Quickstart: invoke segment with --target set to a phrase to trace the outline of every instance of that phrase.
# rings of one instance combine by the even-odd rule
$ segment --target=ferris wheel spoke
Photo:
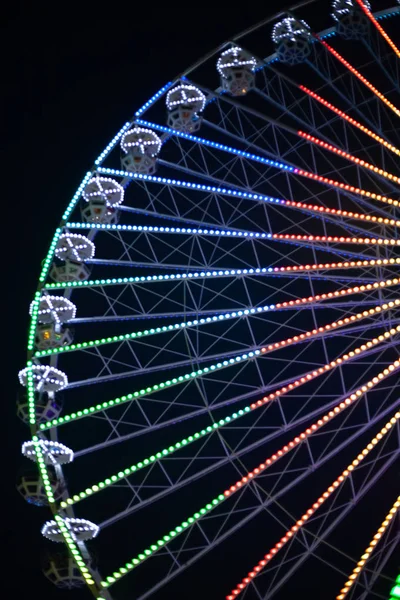
[[[203,279],[228,278],[239,274],[244,280],[248,274],[239,269],[231,270],[224,270],[188,273],[180,273],[169,275],[155,275],[117,278],[109,279],[90,280],[79,282],[53,283],[44,285],[46,290],[75,288],[75,286],[92,288],[96,287],[115,286],[129,284],[134,284],[138,289],[140,285],[153,284],[161,281],[175,284],[179,280],[190,283],[199,281]],[[386,282],[379,282],[363,284],[354,288],[349,288],[350,291],[333,292],[329,297],[343,295],[350,293],[354,293],[353,290],[361,291],[370,290],[393,285],[398,285],[398,278],[391,279],[390,284]],[[247,276],[252,277],[259,275],[258,270],[262,276],[262,269],[255,269]]]
[[[151,459],[147,459],[134,466],[107,480],[101,485],[96,485],[91,488],[91,493],[114,483],[139,469],[152,464],[157,459],[168,456],[177,451],[185,448],[190,444],[226,426],[231,427],[231,423],[259,408],[266,407],[290,391],[327,372],[338,365],[353,359],[359,353],[355,351],[345,355],[339,360],[333,361],[329,367],[320,368],[309,376],[297,379],[295,383],[276,391],[263,399],[248,406],[229,416],[214,422],[214,424],[199,432],[195,433],[174,445],[155,454]],[[362,386],[348,398],[341,398],[339,402],[336,398],[334,402],[334,410],[329,412],[328,417],[318,420],[318,425],[306,431],[313,433],[339,414],[343,409],[347,408],[363,396],[367,390],[373,389],[376,385],[392,375],[400,365],[400,361],[395,361],[393,365],[381,372],[366,384]],[[286,428],[292,428],[300,423],[304,422],[304,418],[310,420],[312,413],[307,408],[314,394],[321,394],[318,388],[311,397],[299,407],[299,411],[293,415],[292,420],[285,417],[283,412],[283,421]],[[246,452],[258,446],[257,445],[241,449],[232,447],[231,452],[235,455]],[[325,450],[321,454],[321,458],[329,449],[329,445],[335,442],[335,434],[332,441],[325,446]],[[74,496],[74,502],[86,497],[87,493],[83,493],[78,497]],[[326,405],[317,409],[317,414],[328,409]],[[247,428],[247,434],[242,439],[243,444],[252,428]],[[361,377],[365,377],[369,373],[363,370]],[[218,464],[212,466],[208,470],[218,468]],[[268,436],[262,440],[263,444],[269,439]],[[65,505],[74,503],[70,499]],[[301,413],[303,409],[305,413],[305,417]],[[332,407],[332,401],[327,405]],[[312,457],[314,463],[317,457]]]
[[[314,127],[307,124],[295,114],[290,113],[293,118],[299,121],[300,129],[289,127],[282,122],[267,117],[258,111],[242,105],[225,96],[220,97],[216,96],[212,106],[219,108],[216,117],[217,123],[204,120],[204,123],[221,131],[248,145],[250,141],[260,140],[264,145],[269,142],[271,155],[284,158],[291,155],[294,148],[298,160],[303,160],[300,153],[301,145],[293,140],[290,151],[285,147],[287,140],[282,140],[282,151],[279,147],[279,130],[284,131],[301,139],[307,139],[318,147],[325,149],[323,155],[326,160],[326,151],[339,155],[356,165],[356,170],[360,173],[367,169],[375,174],[382,180],[396,181],[398,177],[389,175],[385,171],[366,162],[361,162],[362,170],[359,169],[360,159],[336,147],[337,141],[333,142],[331,138],[324,135],[321,140],[321,133]],[[251,116],[268,123],[262,127],[258,124],[252,124]],[[257,88],[256,92],[270,103],[271,98]],[[330,161],[331,170],[335,173],[337,169]],[[285,107],[285,113],[290,112],[290,107]],[[394,191],[394,185],[386,183]],[[276,146],[270,146],[275,140]],[[306,160],[303,166],[308,167]],[[302,130],[306,126],[306,131]],[[315,155],[313,161],[315,165]],[[374,160],[371,156],[369,160]],[[246,125],[246,131],[243,130]],[[346,141],[345,137],[342,143]]]
[[[149,176],[143,176],[143,180],[135,178],[133,173],[104,168],[98,168],[99,173],[117,175],[142,185],[144,190],[147,190],[147,182],[156,183],[165,187],[160,189],[160,193],[164,188],[171,198],[172,191],[176,195],[186,188],[192,192],[202,193],[206,195],[206,199],[218,195],[218,200],[224,199],[227,203],[229,198],[242,199],[258,203],[262,202],[274,206],[288,207],[294,209],[298,209],[304,212],[323,214],[326,221],[338,222],[330,218],[333,215],[343,217],[353,215],[358,218],[367,220],[371,219],[384,223],[390,223],[393,219],[388,218],[387,210],[389,210],[389,205],[385,211],[378,205],[373,207],[374,212],[381,215],[381,217],[366,214],[360,215],[356,212],[360,203],[370,208],[364,197],[357,198],[354,211],[344,211],[312,204],[268,196],[256,193],[238,185],[226,187],[226,182],[213,176],[192,172],[193,175],[204,177],[217,185],[206,185],[173,179]],[[153,214],[184,221],[182,222],[204,226],[207,222],[189,218],[190,206],[196,210],[199,206],[199,201],[196,193],[196,200],[190,204],[191,199],[189,195],[185,195],[186,211],[184,218],[175,206],[175,213],[165,213],[166,210],[171,211],[171,205],[164,202],[158,202],[159,198],[149,191],[148,195],[152,204],[146,207],[142,214],[147,214],[150,206],[154,212],[155,202],[157,202],[157,209]],[[219,226],[227,226],[226,222],[221,220],[215,221],[215,214],[207,213],[208,225],[212,227]],[[164,161],[167,166],[185,173],[192,173],[188,168]],[[122,206],[119,210],[127,212],[141,212],[135,204],[135,207]],[[323,202],[322,192],[318,192],[312,196],[319,199]],[[340,192],[337,188],[336,192],[340,201]],[[347,195],[347,199],[355,199]],[[258,222],[253,224],[258,228]]]
[[[160,500],[172,493],[176,493],[181,487],[185,486],[215,470],[220,468],[234,459],[238,459],[252,450],[276,437],[276,431],[261,440],[237,451],[233,451],[224,458],[214,463],[210,466],[186,479],[182,477],[201,452],[202,448],[198,449],[198,454],[193,457],[180,476],[174,482],[170,481],[169,487],[145,500],[141,500],[130,506],[124,511],[112,517],[100,525],[103,528],[144,508],[148,505]],[[340,404],[336,404],[336,410],[331,411],[326,415],[318,420],[318,424],[312,426],[274,455],[262,465],[251,472],[251,476],[246,475],[240,479],[238,484],[229,488],[229,492],[224,493],[226,497],[236,492],[250,481],[261,473],[271,464],[282,458],[303,441],[307,444],[311,436],[316,437],[318,431],[339,414],[348,406],[343,400]],[[290,458],[288,463],[284,466],[282,471],[275,471],[275,480],[273,487],[269,482],[268,493],[271,497],[276,497],[279,491],[279,485],[286,473],[292,471]],[[311,465],[316,465],[324,458],[323,454],[311,458]],[[146,486],[146,479],[135,487],[139,491]],[[349,435],[343,446],[337,443],[337,448],[344,447],[353,438]],[[122,473],[113,476],[114,480],[121,477]],[[293,474],[302,470],[295,468]],[[84,491],[81,497],[87,497]],[[132,470],[138,470],[135,465]],[[98,489],[98,484],[93,487]],[[327,410],[324,406],[322,410]]]
[[[299,529],[300,531],[306,522],[309,527],[312,522],[312,518],[316,511],[334,494],[337,489],[343,488],[343,483],[351,476],[350,480],[352,484],[351,489],[354,495],[355,479],[353,472],[355,470],[355,476],[360,465],[379,442],[383,439],[384,441],[380,447],[380,454],[383,454],[383,450],[385,446],[386,436],[400,418],[400,414],[398,411],[385,425],[377,435],[373,437],[368,445],[349,465],[343,472],[328,488],[299,520],[286,533],[281,539],[265,556],[240,584],[235,588],[231,594],[227,596],[228,600],[233,600],[259,573],[292,538],[297,536]],[[325,537],[336,524],[334,520],[332,525],[324,529],[323,533],[319,532],[314,538],[314,545],[317,546],[321,538]],[[398,449],[393,449],[383,458],[387,458],[389,464],[398,459]],[[387,463],[384,463],[381,469],[377,470],[376,476],[380,476],[388,467]],[[359,492],[368,487],[363,479],[360,488]],[[276,589],[269,589],[267,593],[270,597],[275,593]],[[353,508],[354,504],[352,502],[347,505],[347,512]],[[371,464],[376,468],[376,461],[369,464]],[[281,578],[279,586],[283,583]],[[341,520],[341,515],[336,520]],[[371,485],[371,479],[367,479]]]
[[[103,581],[102,585],[108,587],[114,583],[123,575],[135,568],[155,553],[171,540],[177,537],[186,530],[191,529],[196,525],[196,521],[202,520],[204,527],[204,521],[209,520],[206,516],[218,506],[233,495],[236,491],[242,491],[243,486],[246,487],[248,482],[253,480],[247,475],[240,481],[239,485],[234,486],[235,492],[230,488],[210,502],[199,512],[195,514],[176,528],[158,542],[150,549],[146,552],[142,553],[130,563],[128,568],[122,571],[117,571]],[[214,539],[212,543],[214,546],[225,538],[237,528],[242,526],[251,519],[266,508],[269,504],[278,500],[282,494],[286,492],[292,487],[294,482],[298,483],[300,481],[310,473],[308,469],[288,484],[278,493],[272,497],[268,495],[266,500],[249,514],[239,523],[228,532],[223,533],[219,532],[219,540]],[[349,444],[351,439],[357,439],[360,430],[357,430],[353,436],[349,436],[340,446]],[[326,457],[312,467],[317,470],[325,461]],[[207,547],[194,558],[198,559],[207,549]],[[374,438],[373,448],[380,440]],[[388,423],[387,430],[392,428],[394,424]],[[193,560],[185,562],[185,567],[187,567]],[[387,432],[380,435],[383,439]],[[334,453],[338,452],[339,448],[335,448]],[[364,459],[364,455],[360,455],[363,457],[358,462]],[[393,453],[395,458],[397,453]],[[267,465],[263,464],[264,469]],[[397,417],[400,418],[400,412]],[[337,486],[331,489],[335,490]]]
[[[228,166],[233,164],[244,173],[245,181],[240,184],[257,190],[257,183],[249,185],[249,174],[258,175],[258,183],[265,183],[266,173],[257,169],[254,164],[260,164],[284,172],[287,178],[292,175],[310,179],[328,187],[333,187],[352,194],[358,194],[392,206],[400,205],[399,201],[361,188],[304,170],[288,164],[267,158],[189,134],[182,133],[167,127],[141,120],[142,125],[158,130],[166,131],[172,134],[175,147],[183,156],[174,163],[174,169],[181,163],[187,170],[190,158],[194,164],[192,168],[195,173],[212,174],[215,168],[211,167],[210,158],[220,160],[220,152],[235,156],[234,161],[227,158],[216,171],[221,171],[222,166],[225,170],[225,177],[228,173]],[[197,151],[198,156],[192,158],[195,150],[202,150],[201,155]],[[274,187],[270,175],[268,181],[270,187]],[[188,141],[193,143],[184,145],[180,140]],[[236,180],[231,183],[236,186]],[[279,188],[275,188],[279,192]]]
[[[138,338],[142,339],[154,335],[173,332],[194,327],[198,328],[204,326],[227,320],[234,320],[244,318],[249,318],[254,314],[256,318],[266,312],[270,312],[274,310],[274,305],[258,308],[253,308],[242,311],[215,314],[211,317],[197,319],[193,322],[189,321],[171,324],[167,326],[159,327],[154,329],[141,331],[95,340],[68,345],[60,348],[41,351],[36,351],[34,357],[39,358],[55,354],[59,355],[68,352],[80,350],[88,351],[89,348],[94,347],[98,348],[103,345],[131,340]],[[303,340],[318,337],[325,334],[330,331],[339,329],[344,326],[356,321],[371,317],[386,311],[400,305],[400,300],[396,299],[387,303],[382,304],[358,314],[344,317],[340,322],[336,321],[331,322],[324,326],[314,330],[301,333],[297,336],[298,339],[282,340],[271,345],[266,348],[266,352],[270,351],[274,348],[285,346],[289,343],[296,343]],[[358,331],[354,328],[349,331]]]
[[[388,527],[394,520],[400,506],[400,495],[386,516],[379,529],[372,539],[369,545],[364,552],[362,557],[358,562],[352,573],[337,597],[337,600],[343,600],[348,594],[354,584],[356,584],[360,577],[359,573],[363,568],[383,536],[385,534]]]
[[[129,378],[162,370],[172,370],[192,365],[193,359],[187,359],[185,351],[178,353],[169,346],[170,341],[160,347],[152,342],[146,343],[142,341],[142,336],[133,336],[141,339],[136,341],[136,349],[134,353],[131,343],[125,344],[132,355],[135,368],[125,372],[118,367],[132,367],[132,362],[117,360],[115,356],[123,346],[127,336],[123,335],[121,340],[110,338],[105,339],[104,343],[120,342],[108,360],[98,352],[102,342],[95,344],[97,340],[93,341],[94,352],[87,351],[93,358],[97,357],[101,359],[108,374],[104,375],[104,369],[96,373],[96,377],[90,377],[90,369],[86,369],[86,379],[82,381],[69,381],[68,388],[97,384],[112,380],[116,377],[123,378]],[[300,331],[295,327],[296,336],[274,342],[266,346],[262,345],[248,346],[245,341],[240,341],[234,337],[230,338],[229,331],[235,324],[228,325],[224,338],[226,342],[231,342],[231,346],[239,346],[235,352],[246,352],[249,357],[257,355],[264,356],[281,348],[296,345],[316,339],[339,336],[344,334],[337,330],[354,322],[382,313],[382,308],[368,311],[339,320],[312,330]],[[214,354],[210,352],[220,339],[220,334],[215,335],[211,332],[205,332],[202,337],[204,344],[204,350],[201,354],[193,348],[191,355],[196,357],[195,361],[198,365],[207,361],[222,360],[228,358],[231,364],[241,360],[238,356],[232,355],[232,351]],[[152,356],[146,361],[140,358],[139,352],[140,346],[148,346],[152,351]],[[344,335],[348,335],[368,329],[368,325],[362,324],[345,330]],[[152,365],[161,353],[163,360],[162,364]],[[395,306],[395,302],[384,305],[384,310],[389,310]],[[174,362],[167,362],[166,353],[171,357],[175,357]],[[387,334],[393,335],[398,329],[392,328]],[[280,331],[274,326],[273,337]],[[174,327],[172,341],[178,334]],[[182,327],[181,330],[188,331],[188,327]],[[382,327],[382,324],[378,322],[375,326]],[[263,345],[269,338],[268,337],[262,341]],[[391,325],[396,325],[396,319]],[[117,369],[113,369],[114,362]],[[210,366],[213,371],[216,367]],[[185,360],[179,360],[180,356]]]
[[[396,114],[396,116],[400,117],[400,110],[392,103],[369,81],[356,69],[338,52],[332,47],[324,40],[319,40],[326,50],[333,56],[360,81],[382,102],[392,111]]]
[[[398,58],[400,58],[400,51],[396,45],[387,33],[383,28],[365,3],[361,0],[356,0],[356,1],[381,35],[389,45],[395,53]]]
[[[313,44],[314,48],[311,60],[306,60],[307,65],[355,112],[374,130],[382,136],[381,125],[382,112],[390,116],[398,110],[381,92],[324,40],[314,34],[314,39],[320,43]],[[370,110],[361,110],[361,98],[364,98],[364,104],[370,104]]]
[[[383,570],[392,557],[400,542],[400,532],[394,533],[393,519],[388,528],[388,533],[386,533],[385,538],[379,542],[378,550],[375,550],[372,556],[368,561],[367,566],[363,566],[360,578],[357,582],[357,587],[352,595],[355,600],[366,600],[371,597],[381,597],[386,600],[386,596],[379,594],[374,588],[377,581],[381,578],[387,581],[388,589],[392,583],[390,578],[384,575]]]
[[[358,129],[376,141],[389,151],[398,156],[400,155],[400,150],[382,137],[367,128],[359,122],[351,117],[346,113],[331,103],[314,91],[305,86],[301,85],[298,87],[313,100],[317,102],[333,113],[338,115],[345,121],[351,123],[351,125]]]
[[[281,157],[297,168],[301,168],[297,162],[293,164],[293,160],[301,161],[301,151],[304,147],[303,139],[312,151],[314,171],[318,171],[317,162],[324,164],[327,171],[325,175],[329,176],[333,173],[336,173],[338,169],[328,157],[331,153],[354,165],[359,180],[362,174],[368,180],[368,184],[377,185],[376,179],[373,174],[393,192],[397,189],[391,182],[399,183],[398,177],[345,151],[332,144],[301,130],[295,130],[281,124],[277,126],[271,122],[261,128],[254,123],[253,131],[244,138],[228,129],[224,121],[221,125],[208,121],[204,121],[211,129],[226,135],[237,142],[244,144],[247,150],[253,149],[258,153],[268,156]],[[276,140],[277,147],[281,138],[282,145],[290,143],[290,149],[285,151],[279,147],[269,150],[259,146],[257,142],[259,139],[263,144],[270,135],[272,140]],[[304,168],[308,167],[310,163],[303,159]],[[240,109],[242,113],[250,109]],[[292,135],[293,140],[286,139]],[[273,132],[268,131],[272,126]],[[382,186],[379,190],[384,193]],[[320,157],[324,161],[317,161]]]
[[[382,465],[373,476],[357,489],[351,489],[352,496],[351,501],[345,503],[340,507],[335,507],[334,512],[341,511],[339,515],[333,520],[318,534],[313,533],[303,527],[299,532],[289,543],[285,545],[286,553],[277,566],[271,566],[264,574],[272,575],[271,580],[267,586],[263,584],[263,572],[257,571],[260,575],[256,579],[246,578],[250,580],[247,587],[243,586],[243,598],[248,597],[249,588],[253,588],[261,599],[271,598],[280,590],[304,563],[311,557],[323,562],[327,562],[317,554],[318,546],[327,544],[326,539],[351,513],[357,502],[361,501],[371,489],[384,476],[387,471],[396,461],[396,453],[392,452],[382,458]],[[387,598],[380,594],[374,594],[370,597]],[[237,597],[230,594],[227,598]],[[331,563],[326,564],[332,569]],[[239,592],[238,588],[234,588]]]
[[[89,259],[86,264],[118,266],[134,266],[140,268],[151,265],[152,267],[181,269],[186,268],[211,268],[227,256],[230,261],[236,252],[241,248],[243,252],[251,250],[259,264],[259,255],[267,244],[272,257],[276,255],[279,261],[282,255],[279,244],[291,244],[301,249],[305,247],[323,252],[342,254],[347,256],[360,257],[357,253],[339,248],[341,244],[354,245],[395,246],[398,242],[393,242],[391,238],[384,238],[374,233],[357,228],[349,227],[350,231],[345,233],[352,233],[352,237],[340,235],[333,236],[303,235],[299,233],[305,230],[302,225],[298,226],[297,233],[264,234],[235,230],[231,233],[223,231],[214,233],[210,230],[211,238],[206,235],[196,236],[197,231],[185,230],[181,228],[167,228],[169,236],[175,234],[185,237],[179,246],[171,247],[171,252],[167,254],[162,253],[159,260],[155,256],[153,261],[149,262],[149,255],[144,255],[145,260],[141,259],[136,261],[123,260],[124,256],[129,257],[141,238],[129,242],[125,239],[121,239],[120,243],[124,250],[118,258],[112,259]],[[199,266],[189,264],[187,249],[189,244],[196,245],[196,250],[202,256],[195,259]],[[173,264],[165,262],[172,255],[177,255],[182,260],[182,264]],[[149,243],[153,239],[164,242],[162,235],[145,233]],[[239,261],[244,266],[251,267],[250,257]],[[209,254],[211,247],[216,258],[214,261],[212,257],[206,258],[205,253]],[[285,252],[286,259],[292,257]],[[231,244],[230,249],[223,244]],[[358,233],[358,237],[354,237],[354,233]],[[291,253],[295,254],[296,248]],[[278,244],[275,249],[274,243]]]
[[[321,369],[301,373],[301,375],[282,380],[282,372],[277,376],[271,379],[269,383],[253,391],[223,400],[216,396],[211,404],[207,407],[198,409],[182,415],[181,420],[193,419],[205,414],[209,414],[210,408],[214,411],[250,398],[257,394],[271,392],[267,396],[249,405],[251,410],[270,405],[272,401],[277,402],[289,392],[327,372],[327,364]],[[176,423],[175,419],[162,420],[163,414],[150,424],[147,416],[145,424],[140,426],[131,433],[113,438],[85,450],[75,452],[75,457],[133,439],[138,436],[164,428]],[[298,416],[305,411],[308,419],[316,414],[308,411],[308,404],[317,392],[306,395],[304,402],[299,404],[299,409],[294,416]],[[344,362],[356,360],[359,354],[351,350],[349,345],[347,354],[330,363],[331,368]],[[356,386],[367,373],[367,372],[364,368],[356,383]],[[371,355],[376,353],[375,348],[368,351],[363,350],[364,355]],[[290,417],[286,418],[283,409],[281,408],[284,423],[290,422]],[[239,409],[238,416],[245,414],[249,410]],[[379,364],[379,355],[375,362]],[[332,408],[331,404],[326,408]],[[377,352],[381,353],[379,347]],[[226,423],[230,423],[227,418]]]

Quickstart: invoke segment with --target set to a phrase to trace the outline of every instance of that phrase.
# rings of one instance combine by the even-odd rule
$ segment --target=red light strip
[[[360,320],[364,318],[369,317],[400,305],[400,299],[395,300],[356,314],[330,323],[313,330],[302,333],[278,342],[273,343],[260,349],[262,354],[271,352],[283,347],[285,347],[311,338],[317,335],[334,330]],[[328,365],[331,369],[339,363],[336,361],[332,361],[329,366],[328,364],[313,373],[326,372],[328,369]],[[369,342],[365,345],[365,349],[373,346],[375,342]],[[342,363],[344,358],[352,357],[355,353],[343,356],[341,361]],[[373,338],[378,342],[383,341],[384,335],[383,337]],[[256,404],[251,404],[252,408],[258,405]],[[400,331],[400,325],[397,330]]]
[[[270,402],[305,383],[314,379],[356,356],[386,340],[400,332],[400,325],[382,334],[360,346],[325,365],[305,375],[291,383],[273,392],[250,405],[251,409],[254,410]],[[272,350],[295,342],[295,338],[290,339],[270,345]],[[310,338],[315,332],[308,332],[309,336],[305,335]],[[268,349],[261,349],[262,352]],[[321,331],[316,330],[318,334]]]
[[[373,215],[369,215],[347,211],[339,210],[341,209],[328,208],[316,205],[308,204],[303,203],[289,200],[285,200],[284,205],[320,213],[324,213],[334,215],[346,217],[354,219],[385,224],[395,226],[400,226],[400,221],[388,218],[378,217]]]
[[[271,549],[236,587],[232,591],[230,595],[226,596],[226,600],[234,600],[285,545],[309,519],[316,511],[335,491],[346,479],[350,474],[364,459],[378,443],[392,428],[400,418],[400,412],[397,412],[385,425],[381,430],[342,473],[327,489],[317,500]],[[264,464],[250,473],[238,483],[242,482],[247,483],[248,479],[253,477],[272,463],[279,458],[301,442],[309,435],[313,433],[350,404],[346,404],[347,400],[351,401],[352,396],[360,397],[364,393],[361,388],[356,391],[361,393],[357,396],[357,392],[351,396],[301,434],[276,454]],[[390,374],[400,366],[400,361],[396,361],[376,377],[379,381]]]
[[[360,166],[368,169],[388,179],[397,183],[400,183],[400,178],[363,160],[356,157],[330,144],[325,142],[318,138],[299,130],[297,133],[301,137],[325,149],[350,161],[355,163]]]
[[[356,267],[368,267],[375,266],[396,265],[400,264],[400,258],[394,259],[375,259],[360,261],[350,261],[334,263],[322,263],[307,265],[274,267],[272,272],[299,272],[321,270],[344,269]]]
[[[381,539],[390,523],[396,515],[400,507],[400,496],[399,496],[389,512],[386,516],[380,527],[361,557],[349,578],[342,589],[336,600],[344,600],[351,588],[354,584],[366,562]]]
[[[338,60],[353,74],[377,97],[386,105],[398,116],[400,117],[400,110],[394,105],[357,70],[324,40],[320,39],[317,35],[317,38],[324,47]]]
[[[385,280],[371,284],[371,283],[331,292],[316,295],[278,303],[274,304],[276,309],[293,307],[321,301],[328,299],[336,298],[367,291],[371,291],[377,289],[399,285],[400,279],[394,277],[393,279]]]
[[[400,240],[379,238],[363,238],[336,236],[322,236],[287,234],[272,234],[270,239],[277,240],[285,240],[300,241],[338,243],[356,244],[375,245],[387,245],[396,246],[400,245]]]
[[[370,192],[357,187],[342,183],[335,180],[306,171],[301,169],[295,168],[293,172],[301,176],[335,187],[379,201],[388,204],[395,206],[400,206],[400,202],[373,192]]]
[[[356,1],[363,11],[374,25],[379,32],[382,36],[395,52],[398,58],[400,58],[400,52],[396,45],[385,31],[381,26],[377,20],[365,4],[360,0],[356,0]]]
[[[305,86],[299,84],[299,88],[308,95],[339,116],[351,124],[359,129],[364,133],[385,147],[392,152],[399,156],[400,156],[400,150],[382,138],[360,123],[332,104]]]

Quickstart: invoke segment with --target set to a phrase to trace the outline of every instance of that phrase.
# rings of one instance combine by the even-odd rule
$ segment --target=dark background
[[[204,3],[176,1],[172,3],[140,2],[101,3],[87,0],[80,3],[54,3],[16,2],[6,15],[3,11],[1,39],[5,109],[3,113],[7,156],[14,174],[8,181],[11,191],[2,196],[3,208],[8,204],[5,239],[10,241],[13,234],[18,236],[11,246],[13,254],[8,253],[12,290],[10,297],[14,317],[6,324],[7,346],[12,348],[4,376],[10,380],[1,400],[6,404],[7,442],[5,465],[10,478],[2,481],[11,507],[3,512],[4,533],[2,547],[10,565],[3,566],[3,581],[11,586],[5,593],[14,598],[85,598],[91,595],[58,592],[40,573],[40,555],[43,545],[39,529],[46,517],[42,510],[25,504],[15,490],[16,473],[23,463],[19,453],[20,445],[27,433],[14,416],[15,398],[18,389],[17,372],[25,362],[25,346],[29,304],[35,290],[40,265],[61,215],[85,173],[100,152],[128,118],[162,86],[207,52],[243,29],[290,5],[291,1],[273,0],[241,4],[242,8],[233,9],[233,2]],[[270,40],[266,40],[266,56],[271,50]],[[15,573],[15,578],[9,578],[9,572]]]
[[[5,105],[3,126],[7,143],[6,155],[12,172],[7,200],[3,197],[9,219],[18,221],[18,247],[9,264],[12,290],[8,299],[13,317],[9,323],[12,357],[4,375],[9,382],[3,399],[7,407],[7,482],[3,482],[10,512],[5,511],[2,548],[6,558],[4,581],[13,598],[18,598],[91,597],[89,593],[61,592],[45,579],[40,570],[41,554],[45,545],[40,534],[40,528],[47,515],[46,510],[27,505],[15,489],[16,477],[23,464],[19,446],[28,433],[15,417],[15,399],[18,388],[17,373],[26,360],[25,347],[29,305],[36,287],[40,265],[62,214],[85,173],[122,124],[161,87],[206,53],[230,37],[292,3],[272,0],[253,4],[242,10],[233,10],[231,2],[205,3],[176,1],[172,3],[134,2],[103,3],[84,0],[73,3],[16,2],[3,14],[1,40]],[[11,232],[5,231],[6,241]]]

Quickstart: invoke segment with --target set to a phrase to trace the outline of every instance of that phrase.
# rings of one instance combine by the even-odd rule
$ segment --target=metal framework
[[[400,72],[394,43],[399,7],[385,7],[373,17],[368,36],[361,41],[344,41],[331,29],[315,34],[319,24],[310,24],[308,57],[293,70],[273,56],[264,59],[253,49],[253,37],[283,19],[302,19],[310,0],[262,23],[221,46],[159,92],[127,122],[95,162],[65,212],[45,261],[32,305],[27,364],[19,379],[27,388],[27,412],[32,435],[24,453],[36,461],[54,520],[42,530],[52,540],[64,540],[75,567],[53,568],[60,588],[77,586],[77,570],[96,599],[181,597],[189,581],[212,598],[281,599],[302,590],[307,598],[331,597],[333,586],[339,592],[367,543],[398,496],[392,482],[397,475],[400,441],[398,382],[400,329],[398,207],[400,138],[396,103],[400,86]],[[353,579],[347,598],[359,600],[386,598],[397,571],[392,559],[400,538],[398,514]],[[225,61],[221,87],[215,89],[217,57],[240,44],[241,50]],[[62,386],[63,412],[43,413],[50,401],[55,402]],[[94,536],[99,568],[85,541]],[[166,95],[176,98],[166,126]],[[54,476],[62,483],[62,498],[54,496]],[[351,10],[369,10],[360,0],[354,0]],[[236,76],[244,87],[229,87]],[[190,90],[193,107],[181,90]],[[272,550],[248,572],[272,544]],[[309,578],[317,568],[321,578]],[[295,36],[288,50],[295,52]],[[208,581],[218,580],[210,592]],[[180,94],[170,94],[179,83]],[[329,596],[322,594],[328,580]],[[385,26],[386,38],[376,23]]]

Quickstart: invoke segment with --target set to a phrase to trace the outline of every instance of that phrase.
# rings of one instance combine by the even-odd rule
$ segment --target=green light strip
[[[154,385],[127,395],[110,400],[89,408],[84,409],[68,415],[54,419],[45,423],[40,424],[40,429],[45,430],[94,414],[107,409],[130,401],[138,398],[143,397],[167,387],[175,386],[214,371],[229,367],[242,361],[251,359],[261,354],[260,350],[255,350],[254,352],[250,352],[206,367]]]
[[[57,348],[53,348],[35,352],[35,357],[40,358],[56,354],[60,354],[73,351],[96,347],[112,343],[121,342],[172,331],[177,331],[181,329],[218,322],[228,319],[232,319],[253,314],[257,315],[261,312],[271,311],[272,307],[262,307],[262,311],[257,309],[243,310],[239,310],[231,313],[227,313],[216,316],[198,319],[191,321],[172,324],[165,326],[152,329],[129,333],[129,334],[114,336],[97,340],[92,340],[85,342],[73,344]]]
[[[27,347],[28,351],[32,351],[34,348],[36,329],[40,302],[41,294],[40,292],[36,292],[32,304],[31,315],[31,319],[29,327],[28,338],[28,342]]]
[[[87,172],[84,178],[79,186],[67,208],[62,217],[62,220],[65,221],[68,219],[71,213],[75,207],[87,183],[90,179],[92,176],[92,172],[88,171],[90,172]]]
[[[83,577],[88,585],[95,585],[95,582],[92,577],[74,540],[60,515],[55,515],[55,519],[58,525],[66,543],[72,555],[74,560],[78,566]]]
[[[39,279],[40,282],[42,283],[46,280],[49,268],[53,260],[54,252],[58,242],[58,240],[62,232],[62,228],[58,228],[55,232],[46,257],[43,262],[42,269]]]
[[[224,418],[205,428],[200,431],[193,434],[145,459],[96,484],[74,496],[66,501],[62,501],[59,505],[63,508],[70,506],[105,488],[142,469],[162,458],[168,456],[203,437],[250,412],[252,410],[250,406],[246,407]]]
[[[400,599],[400,574],[399,574],[396,579],[395,583],[396,585],[391,589],[390,594],[389,600],[396,600]]]
[[[195,513],[185,521],[165,535],[154,544],[153,544],[122,567],[106,578],[106,580],[101,582],[102,587],[107,588],[109,587],[125,574],[132,570],[174,538],[182,533],[187,528],[198,520],[202,518],[223,502],[226,498],[222,493],[209,503]]]

